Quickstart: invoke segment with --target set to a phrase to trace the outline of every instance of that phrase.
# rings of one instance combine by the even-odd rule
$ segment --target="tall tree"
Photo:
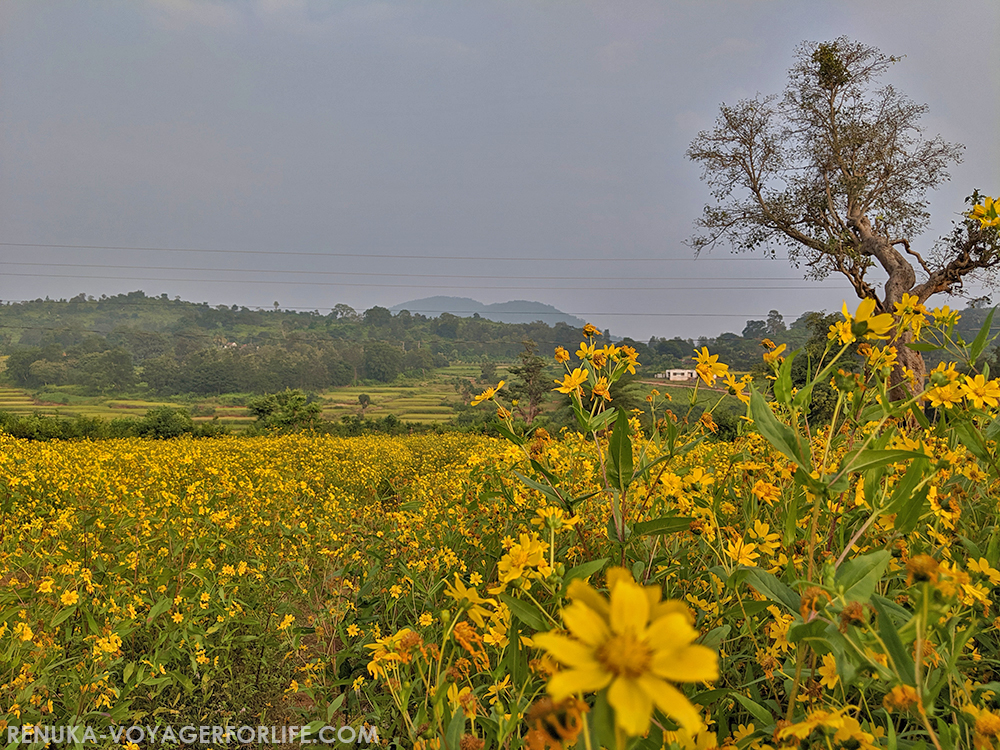
[[[806,265],[808,277],[823,278],[834,272],[846,276],[860,299],[872,298],[879,313],[893,313],[905,294],[914,295],[921,304],[936,293],[960,294],[965,277],[988,281],[1000,258],[997,230],[969,218],[956,224],[954,232],[922,255],[911,244],[929,222],[926,193],[949,178],[948,167],[960,160],[962,147],[936,137],[926,140],[919,122],[926,109],[878,80],[900,58],[887,56],[874,48],[842,37],[832,42],[804,43],[798,48],[783,96],[760,96],[722,107],[714,128],[698,133],[687,154],[704,168],[703,179],[710,185],[715,203],[707,206],[697,225],[704,231],[691,240],[696,252],[711,248],[725,238],[739,251],[763,249],[773,255],[776,246],[785,246],[793,266]],[[900,348],[895,383],[902,382],[902,366],[908,367],[921,379],[926,372],[921,354],[904,346]],[[888,276],[880,293],[868,272],[878,268]]]
[[[549,386],[544,377],[545,360],[537,354],[537,346],[534,341],[527,339],[522,342],[524,349],[518,356],[518,364],[509,367],[508,371],[514,379],[508,386],[508,391],[516,402],[515,411],[529,424],[539,415],[544,397],[549,393]]]

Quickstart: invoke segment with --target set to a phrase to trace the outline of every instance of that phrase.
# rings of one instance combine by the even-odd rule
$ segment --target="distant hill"
[[[445,312],[461,317],[470,317],[477,313],[480,317],[503,323],[522,324],[541,321],[551,326],[561,322],[576,328],[582,328],[587,322],[579,318],[565,313],[550,305],[538,302],[523,300],[516,300],[488,305],[469,298],[442,296],[436,296],[410,301],[389,308],[394,314],[405,309],[412,313],[418,313],[434,318]]]

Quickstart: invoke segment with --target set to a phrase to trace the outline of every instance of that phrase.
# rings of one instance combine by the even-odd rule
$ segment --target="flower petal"
[[[652,665],[652,671],[660,677],[676,682],[689,682],[710,681],[718,679],[719,674],[717,654],[703,645],[691,645],[679,650],[659,651],[654,654]]]
[[[572,634],[588,645],[596,647],[607,641],[610,636],[610,631],[606,622],[600,615],[581,601],[576,601],[562,610],[563,620]]]
[[[567,666],[573,667],[588,668],[597,665],[593,650],[585,644],[552,632],[536,634],[533,639],[535,645],[547,651],[558,661]]]
[[[679,612],[673,612],[659,618],[651,623],[646,633],[646,639],[655,650],[672,653],[681,649],[689,644],[699,635],[685,615]]]
[[[552,698],[558,702],[571,695],[578,693],[595,692],[604,688],[611,682],[613,675],[598,665],[591,668],[570,669],[558,672],[550,678],[547,687],[547,691]]]
[[[876,302],[873,298],[867,297],[859,303],[855,317],[856,321],[866,321],[871,315],[875,308]]]
[[[644,630],[649,621],[649,601],[641,586],[633,582],[620,581],[611,592],[611,603],[610,622],[612,630],[617,633],[624,633],[628,631],[638,634]]]
[[[700,715],[684,694],[665,681],[651,675],[644,675],[638,679],[644,692],[650,695],[658,708],[677,722],[692,735],[702,729],[702,723]]]
[[[643,689],[639,681],[620,677],[611,684],[607,694],[609,704],[615,709],[616,717],[616,723],[620,726],[631,736],[642,735],[648,730],[653,706],[653,699],[647,690]]]
[[[567,597],[575,601],[579,600],[607,620],[609,613],[609,608],[608,601],[597,592],[592,586],[580,579],[574,579],[569,585],[567,589]]]

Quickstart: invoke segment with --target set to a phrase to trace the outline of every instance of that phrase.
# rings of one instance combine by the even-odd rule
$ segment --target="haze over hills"
[[[581,328],[585,325],[586,321],[563,312],[550,305],[534,301],[516,300],[501,303],[485,304],[469,298],[445,296],[435,296],[406,302],[389,308],[394,313],[404,310],[436,318],[444,312],[461,317],[470,317],[478,313],[480,317],[499,322],[520,324],[541,321],[549,325],[562,322],[572,327]]]

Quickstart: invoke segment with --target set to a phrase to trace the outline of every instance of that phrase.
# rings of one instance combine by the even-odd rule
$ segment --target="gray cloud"
[[[709,194],[683,152],[696,131],[712,124],[721,102],[780,89],[797,43],[847,34],[906,58],[892,70],[890,81],[930,108],[926,128],[969,147],[967,160],[953,170],[953,181],[933,195],[934,223],[922,246],[944,232],[973,186],[995,192],[1000,158],[992,124],[997,121],[998,79],[984,72],[1000,15],[993,0],[940,2],[689,2],[366,2],[150,0],[144,3],[8,3],[0,6],[0,241],[11,242],[267,251],[274,256],[2,247],[4,262],[45,263],[47,267],[4,265],[0,299],[144,290],[217,303],[327,307],[342,301],[362,309],[435,294],[463,294],[488,303],[530,297],[633,336],[716,334],[777,307],[790,318],[807,309],[837,309],[851,291],[837,278],[814,284],[783,262],[731,257],[725,249],[695,262],[684,241]],[[227,269],[220,271],[114,269],[116,265]],[[384,255],[461,255],[461,260],[378,258]],[[366,257],[278,255],[295,251],[359,254]],[[591,275],[593,282],[534,279]],[[264,269],[299,271],[300,275],[252,273]],[[400,277],[329,275],[333,274],[398,273]],[[66,263],[112,266],[104,269],[60,266]],[[144,281],[87,276],[149,277]]]

